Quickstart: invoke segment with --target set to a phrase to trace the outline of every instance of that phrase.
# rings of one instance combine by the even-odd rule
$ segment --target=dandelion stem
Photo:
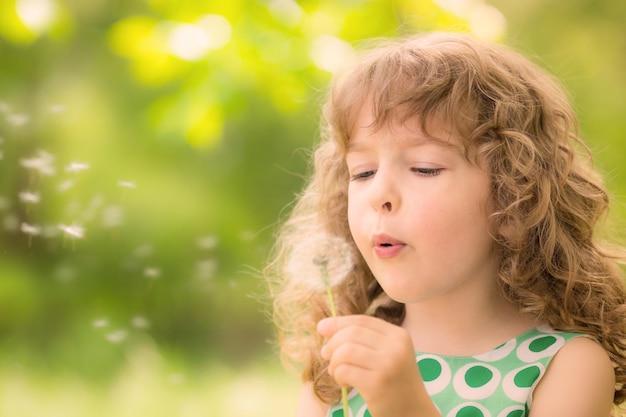
[[[314,259],[314,263],[320,266],[321,275],[325,286],[331,314],[333,318],[337,317],[337,312],[334,299],[333,293],[330,284],[328,269],[328,260],[324,258],[318,259]],[[341,387],[341,391],[343,408],[343,417],[349,417],[349,411],[347,393],[347,387]]]

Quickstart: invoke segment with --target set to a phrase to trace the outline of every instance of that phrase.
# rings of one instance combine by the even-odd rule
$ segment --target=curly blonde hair
[[[620,264],[624,259],[622,249],[603,247],[595,236],[595,228],[608,209],[609,197],[598,174],[593,170],[589,151],[578,135],[577,120],[566,93],[555,79],[526,58],[504,46],[476,40],[468,35],[435,33],[391,41],[365,51],[353,65],[335,74],[323,112],[322,140],[315,151],[312,175],[279,233],[273,258],[266,271],[274,299],[274,318],[278,329],[283,359],[301,365],[303,380],[312,382],[316,396],[329,404],[338,401],[339,389],[327,372],[319,353],[323,341],[316,331],[316,322],[329,315],[325,295],[312,291],[291,279],[285,266],[291,246],[314,231],[340,237],[354,245],[347,223],[347,191],[349,177],[344,159],[354,122],[364,102],[372,103],[376,126],[384,126],[418,116],[424,132],[428,132],[428,120],[443,123],[463,139],[468,159],[485,161],[491,179],[492,233],[500,256],[499,280],[503,294],[524,312],[558,330],[582,332],[596,338],[610,355],[616,374],[615,405],[626,400],[626,296]],[[404,305],[387,298],[362,258],[358,258],[350,275],[336,290],[339,314],[372,314],[398,324],[404,319]]]

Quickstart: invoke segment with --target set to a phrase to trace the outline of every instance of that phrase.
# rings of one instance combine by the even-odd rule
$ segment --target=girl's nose
[[[400,198],[396,183],[390,175],[379,169],[376,174],[371,185],[370,204],[375,211],[382,213],[396,211],[398,210],[400,203]]]

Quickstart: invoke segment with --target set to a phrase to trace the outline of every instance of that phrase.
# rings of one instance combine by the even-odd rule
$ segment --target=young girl
[[[428,34],[385,44],[362,55],[352,66],[336,74],[324,110],[324,139],[315,152],[313,175],[280,233],[274,260],[269,266],[283,357],[302,365],[304,384],[297,416],[343,416],[340,387],[348,387],[351,416],[398,417],[420,416],[573,417],[609,416],[626,397],[626,295],[618,262],[624,259],[600,244],[594,230],[608,207],[608,196],[597,173],[592,170],[586,148],[577,135],[577,122],[565,93],[553,79],[528,60],[503,46],[481,42],[463,34]],[[339,317],[331,318],[326,294],[296,278],[299,272],[287,267],[294,247],[320,233],[349,242],[357,255],[347,277],[333,289]]]

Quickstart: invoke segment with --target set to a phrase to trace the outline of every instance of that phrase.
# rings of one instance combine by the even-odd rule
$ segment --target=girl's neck
[[[501,293],[497,292],[488,296],[476,298],[465,296],[458,300],[446,299],[440,299],[406,305],[406,316],[402,325],[412,337],[415,349],[419,351],[456,356],[470,356],[484,353],[537,325],[535,321],[521,314],[515,306],[504,298]]]

